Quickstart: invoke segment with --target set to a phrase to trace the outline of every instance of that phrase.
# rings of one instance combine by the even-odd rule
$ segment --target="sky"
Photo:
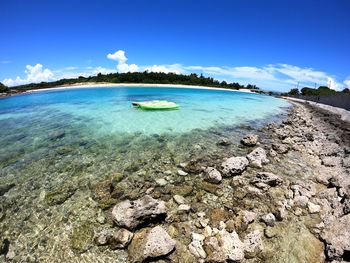
[[[229,1],[219,0],[63,0],[0,0],[0,82],[9,86],[81,76],[95,75],[99,73],[138,71],[172,72],[185,74],[196,73],[222,80],[244,84],[252,83],[266,90],[285,91],[297,87],[326,85],[334,89],[341,90],[350,85],[350,1],[346,0],[233,0]]]

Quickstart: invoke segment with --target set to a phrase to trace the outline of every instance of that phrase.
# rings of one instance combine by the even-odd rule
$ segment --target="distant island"
[[[50,82],[33,83],[9,88],[0,83],[0,93],[20,93],[31,90],[52,88],[60,86],[66,86],[76,84],[103,83],[119,83],[162,84],[171,84],[188,85],[212,87],[216,87],[236,90],[245,88],[259,92],[261,90],[254,85],[250,84],[245,86],[235,82],[229,83],[225,81],[220,81],[210,77],[204,77],[202,74],[198,75],[194,73],[188,75],[171,73],[150,72],[147,71],[143,72],[137,72],[101,74],[101,72],[95,76],[83,77],[85,76],[79,76],[78,78],[62,79],[56,81]]]

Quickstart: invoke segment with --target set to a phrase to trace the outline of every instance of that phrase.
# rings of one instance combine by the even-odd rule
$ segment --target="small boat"
[[[132,105],[144,110],[165,110],[178,109],[179,107],[179,105],[173,102],[171,102],[163,100],[164,101],[156,100],[152,100],[154,101],[136,102],[132,102]]]

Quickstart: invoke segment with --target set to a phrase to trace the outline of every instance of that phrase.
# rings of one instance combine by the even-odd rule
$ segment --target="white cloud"
[[[112,54],[110,52],[107,56],[108,59],[114,60],[118,61],[119,64],[124,64],[127,60],[126,56],[125,55],[125,51],[121,50],[119,50]]]
[[[21,85],[29,83],[36,83],[50,81],[55,80],[54,75],[52,71],[48,69],[43,69],[43,66],[40,64],[36,64],[35,66],[27,65],[25,70],[26,76],[24,79],[18,76],[14,79],[9,78],[4,80],[3,83],[8,86],[14,86]]]
[[[135,72],[139,70],[139,67],[135,64],[129,64],[131,65],[124,63],[122,64],[118,64],[117,67],[117,71],[121,73],[131,72]]]
[[[144,67],[144,71],[154,72],[171,73],[180,74],[184,72],[184,71],[181,65],[179,64],[174,64],[170,65],[156,65],[148,66]]]
[[[114,69],[110,69],[102,67],[99,66],[92,70],[92,74],[95,75],[99,74],[97,73],[105,74],[116,73],[116,70]]]
[[[107,56],[108,59],[114,60],[118,62],[117,69],[118,72],[122,73],[131,72],[135,72],[139,70],[139,68],[136,64],[132,64],[130,65],[125,62],[128,60],[126,56],[125,55],[125,51],[121,50],[119,50],[112,54],[110,52]]]

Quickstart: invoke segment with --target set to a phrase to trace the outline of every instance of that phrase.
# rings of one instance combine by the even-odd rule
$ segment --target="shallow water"
[[[135,198],[145,193],[146,187],[154,186],[155,180],[165,177],[173,186],[195,185],[194,178],[179,178],[177,171],[179,164],[193,159],[203,163],[216,161],[226,156],[239,154],[243,150],[238,147],[240,137],[251,129],[256,129],[269,122],[278,122],[286,113],[289,104],[283,100],[263,95],[227,91],[169,88],[100,88],[47,91],[17,96],[0,100],[0,184],[15,183],[14,187],[1,197],[0,218],[0,230],[9,238],[17,256],[16,260],[30,262],[28,255],[41,262],[59,262],[63,258],[69,258],[65,262],[79,262],[74,253],[69,250],[72,230],[88,221],[94,226],[96,215],[103,213],[93,198],[90,186],[118,172],[124,173],[123,186],[130,193],[124,193],[124,198]],[[131,102],[151,99],[170,100],[180,104],[180,109],[172,111],[143,111],[132,107]],[[121,252],[104,251],[98,258],[107,262],[113,258],[126,256]],[[224,137],[233,144],[223,147],[217,143]],[[80,258],[80,262],[95,262],[92,255],[87,261]],[[94,248],[88,253],[102,253]],[[165,194],[162,199],[169,198],[169,194]]]

